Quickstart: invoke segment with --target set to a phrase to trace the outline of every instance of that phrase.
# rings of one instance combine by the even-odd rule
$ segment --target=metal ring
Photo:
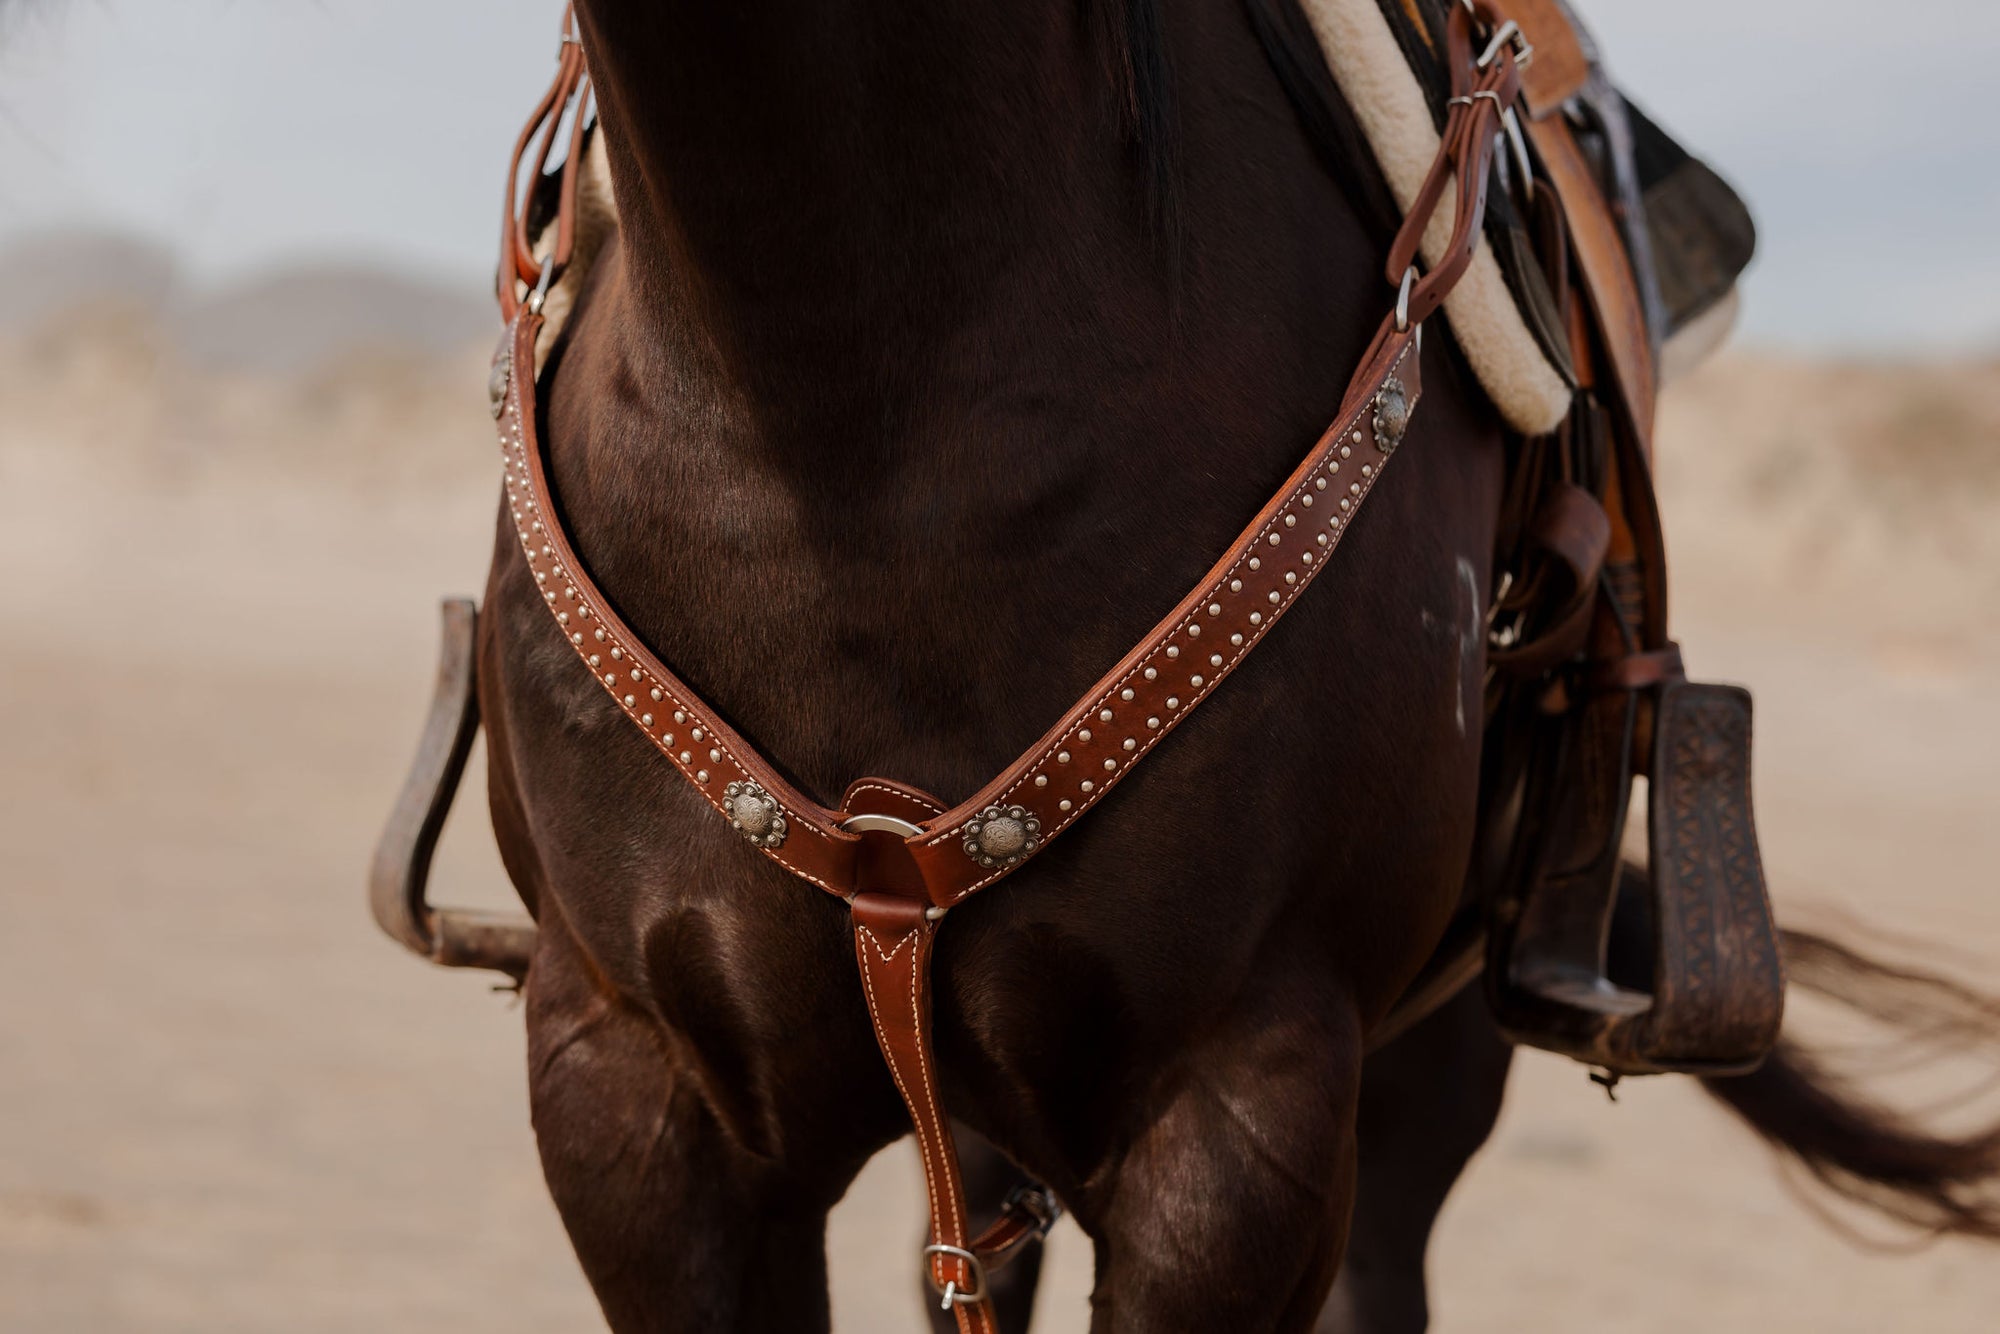
[[[978,1255],[966,1248],[932,1243],[924,1248],[926,1276],[932,1287],[942,1298],[940,1310],[948,1310],[955,1305],[969,1305],[983,1302],[986,1298],[988,1285],[985,1267]],[[958,1290],[955,1280],[939,1285],[936,1280],[935,1269],[929,1262],[929,1257],[936,1254],[945,1254],[964,1260],[975,1282],[969,1290]]]
[[[1413,265],[1408,267],[1401,281],[1395,308],[1395,326],[1398,333],[1407,331],[1409,327],[1409,304],[1418,269]]]
[[[912,822],[891,816],[871,813],[862,813],[844,819],[839,827],[844,831],[857,833],[868,832],[883,832],[897,834],[906,838],[918,836],[927,832],[924,828]]]
[[[540,315],[548,293],[552,286],[555,272],[555,262],[553,254],[544,258],[538,280],[527,299],[527,307],[531,315]]]

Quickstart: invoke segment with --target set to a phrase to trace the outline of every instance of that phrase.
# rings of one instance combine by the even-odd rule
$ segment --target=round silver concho
[[[1393,452],[1401,442],[1408,426],[1412,408],[1405,387],[1398,377],[1390,376],[1374,398],[1374,414],[1372,424],[1376,445],[1385,456]]]
[[[761,848],[774,849],[783,844],[789,832],[788,823],[782,814],[777,801],[754,781],[729,782],[724,791],[724,803],[732,827],[741,833],[751,843]]]
[[[976,818],[965,825],[963,849],[968,856],[983,867],[1012,866],[1039,848],[1041,823],[1030,811],[1019,805],[986,807]]]
[[[490,412],[497,421],[503,414],[511,366],[511,349],[503,347],[494,359],[489,372],[488,388]]]

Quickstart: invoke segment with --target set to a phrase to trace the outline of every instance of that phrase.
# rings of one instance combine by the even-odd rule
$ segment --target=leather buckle
[[[1508,18],[1494,30],[1484,51],[1477,59],[1476,68],[1483,70],[1489,67],[1504,48],[1511,46],[1517,68],[1525,68],[1531,61],[1534,49],[1517,22]]]
[[[956,1305],[972,1305],[986,1301],[988,1282],[985,1266],[977,1254],[966,1248],[941,1244],[931,1244],[924,1248],[925,1272],[933,1290],[941,1294],[940,1310],[949,1310]],[[929,1257],[937,1254],[945,1254],[964,1261],[973,1279],[972,1285],[962,1291],[954,1280],[938,1285],[934,1268],[929,1262]]]

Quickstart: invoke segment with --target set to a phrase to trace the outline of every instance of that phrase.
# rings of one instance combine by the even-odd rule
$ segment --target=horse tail
[[[1825,1190],[1926,1233],[2000,1240],[2000,1121],[1960,1133],[1937,1128],[1934,1114],[1913,1114],[1881,1104],[1862,1089],[1866,1071],[1834,1071],[1826,1052],[1787,1035],[1758,1070],[1747,1075],[1704,1079],[1705,1088]],[[1892,1040],[1883,1050],[1896,1056],[1898,1066],[2000,1051],[2000,1000],[1923,971],[1892,966],[1817,934],[1789,930],[1781,933],[1790,984],[1836,1002],[1878,1025]]]

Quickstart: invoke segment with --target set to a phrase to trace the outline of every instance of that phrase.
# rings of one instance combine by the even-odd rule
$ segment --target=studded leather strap
[[[616,704],[739,835],[789,871],[852,904],[856,954],[876,1036],[915,1125],[931,1207],[930,1275],[956,1314],[962,1334],[995,1334],[983,1273],[1051,1222],[1047,1208],[1016,1208],[981,1238],[970,1238],[950,1126],[939,1095],[930,1034],[930,951],[948,908],[1022,866],[1107,794],[1235,670],[1327,565],[1400,443],[1422,394],[1417,351],[1422,319],[1435,310],[1466,265],[1482,226],[1487,177],[1501,115],[1520,93],[1513,49],[1498,49],[1487,65],[1473,67],[1470,11],[1453,8],[1454,101],[1428,200],[1433,206],[1454,185],[1455,238],[1438,267],[1419,281],[1408,265],[1429,216],[1413,211],[1391,253],[1413,277],[1361,360],[1334,419],[1281,487],[1198,584],[1038,742],[971,799],[947,811],[931,796],[887,779],[857,779],[833,811],[797,790],[646,647],[595,584],[562,527],[537,431],[535,349],[542,322],[538,302],[516,288],[562,267],[573,182],[559,182],[557,240],[546,268],[536,263],[511,204],[499,285],[510,328],[496,356],[493,376],[508,505],[529,570],[560,631]],[[579,113],[588,88],[573,34],[566,27],[562,69],[517,146],[515,164],[539,131],[544,156],[566,109]]]

